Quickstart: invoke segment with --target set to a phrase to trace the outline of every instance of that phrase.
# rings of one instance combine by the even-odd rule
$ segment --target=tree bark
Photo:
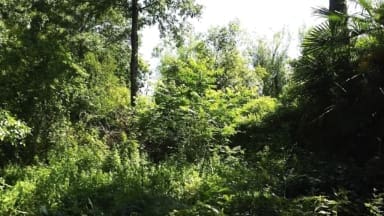
[[[332,13],[337,13],[346,14],[347,12],[346,0],[329,0],[329,11],[332,15]],[[329,21],[331,29],[334,31],[340,23],[342,23],[346,25],[346,20],[341,21],[337,21],[330,19]]]
[[[131,29],[131,49],[130,70],[130,74],[131,96],[131,106],[135,106],[136,102],[136,98],[138,91],[138,23],[139,13],[138,0],[132,0],[131,14],[132,18]]]
[[[330,0],[329,3],[329,11],[332,12],[346,13],[347,9],[346,5],[346,1],[344,0]]]

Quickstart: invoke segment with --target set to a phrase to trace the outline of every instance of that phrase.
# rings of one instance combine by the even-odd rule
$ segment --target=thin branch
[[[379,87],[380,92],[384,95],[384,91],[382,87]]]
[[[159,2],[157,1],[153,1],[147,5],[140,8],[139,9],[140,13],[141,12],[144,10],[149,8],[153,6],[157,3]]]
[[[334,82],[337,87],[341,89],[344,93],[347,93],[347,90],[343,87],[337,82]]]

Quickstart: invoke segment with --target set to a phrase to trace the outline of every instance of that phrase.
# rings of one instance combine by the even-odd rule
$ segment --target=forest
[[[347,216],[384,216],[384,2],[379,0],[329,0],[328,8],[315,8],[314,16],[322,17],[322,22],[302,31],[300,56],[289,58],[285,31],[275,34],[273,41],[246,39],[240,23],[236,21],[197,34],[188,23],[202,15],[204,8],[195,0],[0,0],[0,215],[83,216],[119,215],[124,216],[187,216],[191,215],[212,216]],[[140,54],[142,29],[155,25],[163,40],[154,53],[161,60],[155,72]],[[149,82],[156,82],[148,94],[143,93]],[[157,80],[148,80],[152,73],[160,73]]]

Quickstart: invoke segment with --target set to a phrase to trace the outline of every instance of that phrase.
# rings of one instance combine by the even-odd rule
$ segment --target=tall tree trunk
[[[331,32],[334,38],[338,40],[341,46],[342,45],[348,46],[350,43],[348,25],[348,21],[347,16],[342,16],[340,20],[336,19],[333,19],[331,16],[329,19],[329,24]],[[332,14],[340,14],[347,15],[347,0],[329,0],[329,12]]]
[[[329,11],[334,12],[346,13],[347,9],[346,5],[346,1],[344,0],[330,0],[329,3]]]
[[[139,13],[138,0],[132,0],[132,4],[131,11],[132,15],[131,32],[131,49],[130,70],[130,74],[131,94],[131,106],[135,106],[136,102],[136,98],[138,91],[138,23]]]
[[[329,11],[332,13],[337,13],[346,14],[347,12],[346,0],[329,0]],[[339,24],[340,26],[340,21],[334,21],[336,20],[330,19],[329,21],[331,29],[334,30],[336,29]],[[347,24],[346,20],[341,21],[343,24],[347,25]]]
[[[337,47],[334,48],[335,52],[331,56],[331,61],[337,76],[333,77],[335,85],[343,91],[345,91],[345,87],[343,87],[341,83],[349,77],[351,76],[352,66],[350,61],[351,57],[350,50],[350,44],[351,46],[349,31],[348,27],[347,6],[347,0],[329,0],[329,10],[331,14],[341,14],[340,19],[332,19],[332,17],[329,18],[329,24],[331,32],[333,38],[337,44]],[[342,97],[345,92],[337,97]]]

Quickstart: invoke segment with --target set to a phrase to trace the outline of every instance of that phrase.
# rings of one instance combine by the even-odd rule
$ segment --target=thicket
[[[138,97],[135,107],[130,106],[129,73],[130,47],[126,39],[129,34],[129,15],[119,1],[101,1],[92,5],[87,1],[24,1],[0,0],[0,215],[281,215],[285,216],[308,215],[384,215],[384,160],[383,156],[384,116],[384,4],[359,0],[360,13],[346,14],[319,9],[318,13],[327,18],[325,22],[309,30],[303,39],[301,56],[294,60],[289,60],[283,33],[279,33],[272,42],[246,40],[238,23],[233,22],[201,34],[191,33],[170,45],[164,45],[158,70],[161,75],[152,95]],[[145,62],[140,60],[141,81],[149,71]]]

